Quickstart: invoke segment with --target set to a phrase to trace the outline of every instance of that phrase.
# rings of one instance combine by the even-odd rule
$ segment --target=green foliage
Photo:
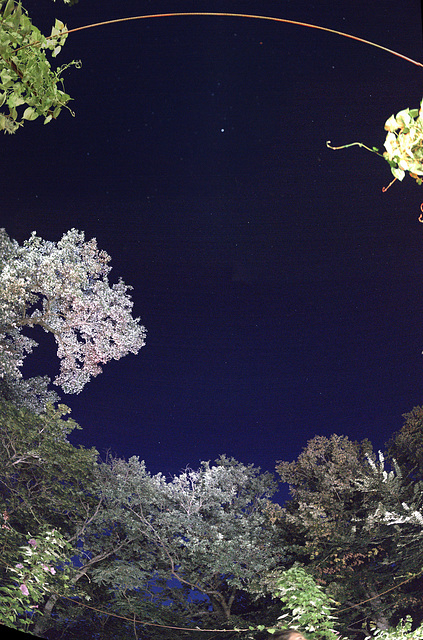
[[[0,1],[0,107],[7,107],[7,112],[0,112],[0,129],[7,133],[14,133],[25,120],[34,120],[40,116],[44,117],[45,124],[57,117],[64,106],[72,113],[67,104],[71,98],[63,91],[62,74],[64,70],[73,65],[79,67],[81,62],[75,61],[52,70],[51,65],[46,56],[46,51],[50,50],[53,58],[58,55],[67,38],[66,27],[61,21],[56,19],[49,38],[45,37],[32,23],[21,3],[15,4],[14,0]],[[18,107],[23,112],[19,116]]]
[[[48,585],[55,591],[63,593],[64,566],[59,573],[57,567],[58,558],[49,557],[49,553],[63,551],[69,564],[69,558],[78,554],[77,542],[85,527],[97,514],[100,508],[96,488],[95,475],[98,452],[74,446],[68,441],[69,434],[79,426],[71,419],[66,417],[70,410],[63,404],[56,409],[49,404],[43,413],[35,414],[26,408],[19,409],[11,403],[1,400],[0,405],[0,510],[3,514],[4,523],[0,531],[0,584],[5,587],[4,597],[8,598],[8,620],[11,624],[11,615],[23,615],[22,611],[15,608],[20,606],[29,611],[31,606],[38,605],[39,609],[52,609],[57,598],[47,595],[48,588],[41,589],[42,577],[48,576]],[[21,548],[28,545],[28,538],[36,539],[37,554],[25,554]],[[13,567],[16,579],[19,583],[16,587],[11,584],[11,572],[6,570],[6,566]],[[75,584],[80,574],[69,575],[69,583]],[[17,588],[22,584],[26,584],[27,594]],[[16,563],[22,564],[21,573],[16,573]],[[54,566],[56,574],[42,567]],[[47,616],[43,616],[36,624],[41,624]],[[107,548],[107,536],[102,547]],[[65,539],[73,548],[65,546]],[[16,593],[22,601],[16,600]],[[28,549],[35,551],[32,545]]]
[[[354,443],[340,436],[313,439],[295,463],[279,463],[279,474],[291,484],[292,499],[281,513],[268,508],[275,486],[272,474],[261,474],[258,469],[223,456],[214,463],[204,462],[198,470],[187,469],[170,480],[161,474],[151,476],[137,457],[98,464],[96,453],[72,447],[66,437],[77,425],[65,417],[68,410],[63,406],[38,415],[4,402],[0,404],[0,478],[4,524],[0,534],[0,556],[10,569],[0,571],[1,596],[6,624],[20,626],[35,622],[34,634],[54,628],[57,633],[81,640],[80,628],[89,639],[102,624],[101,638],[132,637],[135,627],[127,621],[96,613],[46,592],[62,593],[67,584],[93,607],[128,618],[168,625],[169,629],[137,626],[136,633],[147,638],[173,639],[176,627],[190,627],[195,638],[195,628],[227,628],[231,638],[252,638],[264,630],[276,632],[283,625],[301,628],[311,640],[334,640],[338,637],[333,616],[334,599],[353,604],[349,613],[338,616],[343,629],[356,629],[362,617],[379,629],[391,626],[407,611],[418,611],[418,589],[400,589],[414,552],[414,566],[421,560],[422,516],[418,506],[422,491],[410,493],[411,479],[398,465],[387,471],[383,454],[373,455],[369,442]],[[407,623],[393,631],[374,633],[381,640],[410,639]],[[51,556],[53,529],[73,545],[62,549],[64,557]],[[63,582],[57,565],[78,555],[78,565]],[[292,557],[306,561],[307,567],[291,560],[291,567],[285,570],[289,545]],[[415,503],[401,501],[405,495],[415,496]]]
[[[387,133],[384,145],[385,151],[381,155],[377,147],[370,148],[362,143],[356,142],[334,148],[328,140],[327,146],[332,149],[341,149],[353,146],[360,146],[384,158],[390,166],[394,179],[403,180],[407,171],[416,181],[420,186],[423,181],[423,99],[419,109],[405,109],[390,117],[386,122],[384,127]]]
[[[398,432],[394,434],[388,444],[388,455],[390,459],[395,459],[400,468],[404,477],[408,479],[412,488],[415,482],[423,481],[423,407],[417,405],[409,412],[403,415],[405,421],[403,426]]]
[[[71,568],[71,547],[57,530],[46,529],[35,538],[28,534],[27,543],[14,550],[15,555],[13,562],[7,568],[10,578],[8,584],[0,587],[0,622],[14,628],[27,630],[34,621],[34,616],[40,613],[39,606],[44,600],[46,595],[53,591],[66,592]],[[10,526],[6,522],[0,531],[0,538],[4,555],[13,555],[13,551],[7,549],[9,540],[13,533]]]
[[[165,624],[208,627],[222,624],[230,628],[237,622],[248,619],[252,609],[254,623],[256,607],[248,593],[250,585],[283,560],[283,552],[277,527],[269,521],[265,508],[276,487],[272,474],[262,474],[251,465],[247,466],[222,456],[215,464],[205,463],[197,470],[189,469],[169,481],[161,474],[151,476],[135,456],[128,461],[116,460],[99,467],[99,480],[104,508],[103,516],[113,523],[110,536],[120,540],[120,551],[89,570],[90,582],[101,586],[103,595],[109,593],[115,610],[142,618],[153,616]],[[101,533],[110,527],[105,520],[98,519],[84,534],[84,550],[90,556],[96,556],[105,541]]]
[[[47,404],[55,405],[60,400],[59,395],[54,391],[48,388],[51,381],[48,376],[38,376],[27,379],[21,378],[16,379],[6,376],[0,379],[0,399],[10,402],[19,408],[26,408],[37,414],[45,412]]]
[[[416,558],[422,530],[416,522],[404,522],[401,528],[396,529],[384,520],[382,504],[392,513],[404,495],[402,479],[395,470],[385,471],[383,454],[373,455],[369,442],[355,443],[344,437],[334,435],[330,438],[314,437],[295,462],[281,462],[277,468],[283,481],[290,483],[292,499],[285,504],[281,525],[285,528],[287,539],[297,544],[295,552],[318,582],[337,601],[354,603],[355,607],[348,607],[340,618],[344,626],[351,628],[361,620],[373,621],[381,628],[385,628],[405,609],[412,610],[419,606],[418,596],[407,587],[398,598],[398,585],[403,579],[403,570],[409,565],[399,563],[402,536],[406,527],[416,533]],[[407,557],[406,544],[404,550],[404,562]]]
[[[71,419],[63,419],[71,411],[63,404],[56,409],[49,405],[43,414],[37,415],[25,409],[18,409],[10,402],[0,401],[0,509],[8,514],[12,526],[24,534],[29,530],[35,534],[48,524],[72,536],[77,521],[83,519],[88,507],[95,499],[93,495],[95,464],[98,455],[97,451],[73,447],[66,437],[79,426]]]
[[[386,150],[383,155],[391,167],[392,174],[399,180],[402,181],[407,170],[420,186],[422,183],[423,169],[423,99],[419,108],[411,110],[407,108],[399,112],[396,116],[393,115],[386,121],[384,129],[388,131],[384,145]]]
[[[334,602],[316,582],[312,575],[301,566],[295,563],[290,569],[281,572],[277,571],[268,574],[263,580],[263,585],[276,597],[282,601],[283,613],[278,619],[284,627],[293,627],[302,629],[313,638],[329,640],[340,640],[339,633],[333,628],[336,617],[331,614]],[[279,626],[268,630],[271,634],[276,632]]]
[[[411,632],[412,626],[412,620],[411,616],[406,616],[406,618],[401,620],[396,627],[385,630],[375,629],[373,636],[367,636],[364,640],[370,640],[374,638],[377,640],[423,640],[423,625]]]
[[[389,540],[390,545],[394,546],[395,561],[392,555],[379,560],[381,575],[387,571],[398,573],[407,579],[407,589],[410,599],[409,611],[411,610],[413,590],[416,596],[421,590],[421,583],[418,579],[423,572],[423,511],[422,506],[423,484],[422,479],[410,483],[410,479],[405,476],[394,458],[391,463],[393,468],[389,472],[385,470],[385,463],[383,454],[379,453],[379,464],[369,459],[371,473],[365,478],[357,478],[357,483],[364,495],[377,497],[377,502],[368,499],[369,506],[366,518],[365,529],[373,535],[376,531],[380,541]],[[410,451],[409,464],[412,465],[415,460]],[[369,508],[372,503],[374,508]]]

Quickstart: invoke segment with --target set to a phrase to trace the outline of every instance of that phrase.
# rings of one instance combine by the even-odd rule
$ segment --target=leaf
[[[31,120],[35,120],[38,116],[39,114],[31,107],[27,107],[29,108],[26,108],[23,114],[23,119],[31,121]]]
[[[54,30],[58,33],[66,29],[66,26],[61,20],[57,19],[55,21]]]
[[[80,63],[76,61],[64,65],[53,72],[45,50],[50,49],[54,58],[60,52],[67,38],[66,25],[60,20],[56,20],[52,30],[54,38],[49,40],[34,26],[21,6],[12,0],[0,1],[0,9],[4,9],[0,16],[0,62],[0,99],[2,104],[6,103],[9,107],[9,114],[0,114],[0,130],[12,133],[17,130],[24,120],[33,120],[40,115],[45,117],[44,123],[48,123],[59,114],[64,106],[74,115],[67,105],[71,97],[57,86],[62,82],[61,75],[65,69],[74,65],[79,67]],[[17,107],[26,104],[27,109],[20,123],[18,119]],[[28,42],[36,42],[40,45],[36,47],[27,47]]]
[[[19,106],[25,103],[25,99],[20,96],[16,94],[12,94],[8,99],[7,102],[7,106],[8,104],[9,108]]]
[[[8,1],[4,10],[3,14],[3,18],[7,18],[12,12],[14,8],[14,0],[8,0]]]
[[[18,30],[20,23],[22,12],[21,6],[22,5],[18,4],[15,9],[13,13],[12,18],[13,25],[16,30]]]
[[[392,116],[385,122],[384,129],[390,132],[394,132],[395,130],[399,128],[399,126],[396,120],[394,115],[390,115]]]
[[[396,178],[400,181],[402,181],[404,179],[405,175],[405,171],[401,169],[398,167],[391,167],[391,171],[395,178]]]

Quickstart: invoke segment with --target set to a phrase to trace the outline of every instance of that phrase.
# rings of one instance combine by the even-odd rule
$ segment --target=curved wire
[[[90,24],[63,31],[53,36],[48,36],[47,39],[64,35],[91,28],[128,21],[157,18],[185,16],[203,16],[232,17],[254,19],[271,21],[296,25],[324,31],[355,40],[359,42],[373,46],[398,57],[406,61],[423,68],[423,63],[414,60],[404,55],[383,46],[356,36],[318,25],[292,20],[269,16],[236,13],[218,12],[173,12],[169,13],[152,14],[114,19]],[[37,42],[26,45],[22,48],[38,44]]]

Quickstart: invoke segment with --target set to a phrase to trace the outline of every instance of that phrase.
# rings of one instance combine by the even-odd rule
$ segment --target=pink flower
[[[29,594],[29,592],[27,586],[25,584],[21,584],[19,588],[23,594],[23,595],[28,596]]]
[[[22,564],[20,563],[19,563],[14,566],[18,569],[22,569],[24,568]]]
[[[41,564],[42,568],[46,571],[48,571],[53,575],[57,574],[56,573],[55,569],[53,567],[49,567],[49,566],[45,564]]]
[[[29,542],[29,544],[35,547],[37,546],[37,542],[36,540],[31,538],[28,542]]]

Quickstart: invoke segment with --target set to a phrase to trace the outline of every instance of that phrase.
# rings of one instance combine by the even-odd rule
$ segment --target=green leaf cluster
[[[251,465],[247,466],[223,455],[212,465],[205,461],[198,470],[188,469],[168,482],[162,474],[151,476],[146,472],[144,463],[133,457],[127,462],[118,459],[99,467],[99,479],[105,508],[115,524],[112,531],[132,542],[116,556],[91,571],[91,581],[114,590],[121,611],[125,601],[131,603],[130,612],[145,606],[140,591],[146,599],[153,583],[157,589],[154,596],[157,617],[172,612],[174,620],[185,620],[185,626],[201,622],[201,626],[230,624],[233,614],[242,612],[241,599],[247,600],[249,585],[275,566],[283,556],[277,529],[269,520],[264,508],[277,487],[271,474],[262,473]],[[97,553],[98,534],[95,525],[86,537],[87,551]],[[104,529],[104,523],[99,523],[100,529]]]
[[[395,178],[402,181],[407,170],[420,186],[423,180],[423,99],[420,105],[420,109],[405,109],[396,114],[396,116],[392,115],[385,123],[385,130],[388,131],[384,145],[386,151],[382,154],[391,167],[391,171]]]
[[[420,186],[423,182],[423,98],[419,109],[404,109],[389,118],[386,122],[384,128],[388,131],[384,145],[385,149],[382,155],[377,147],[371,148],[360,142],[356,142],[336,147],[332,146],[329,140],[326,144],[330,148],[336,150],[357,146],[361,147],[384,158],[390,166],[394,179],[403,180],[407,170]]]
[[[47,50],[51,51],[52,57],[56,57],[65,43],[67,36],[66,27],[60,20],[56,20],[50,36],[46,37],[34,26],[19,1],[16,5],[14,0],[0,1],[0,106],[7,109],[0,112],[0,129],[7,133],[14,133],[25,120],[34,120],[40,116],[44,117],[45,124],[57,117],[64,106],[72,113],[67,104],[72,99],[63,91],[62,74],[64,70],[73,65],[79,67],[81,62],[75,61],[53,70],[46,56]]]
[[[375,633],[371,636],[367,636],[364,640],[369,640],[374,637],[377,640],[423,640],[423,625],[412,631],[412,617],[407,615],[404,619],[400,620],[396,626],[388,630],[372,629]]]
[[[97,451],[73,446],[68,440],[69,434],[79,426],[72,420],[66,417],[70,410],[64,405],[48,405],[43,413],[37,414],[25,408],[17,408],[13,403],[0,399],[0,511],[4,520],[0,530],[0,609],[3,616],[2,621],[10,626],[29,627],[36,621],[35,612],[44,608],[51,598],[50,591],[63,593],[67,583],[75,583],[75,577],[71,577],[70,559],[77,554],[76,546],[79,533],[87,520],[91,518],[98,504],[95,488],[95,467],[98,455]]]
[[[0,586],[0,622],[18,629],[28,629],[34,620],[34,616],[41,613],[39,606],[47,595],[53,590],[65,593],[71,570],[71,548],[59,531],[47,528],[35,538],[28,534],[26,544],[16,549],[12,564],[6,568],[11,578],[5,586]],[[5,524],[0,531],[0,537],[4,554],[13,530],[9,525]],[[14,553],[9,550],[9,557]]]
[[[263,582],[274,596],[281,600],[284,612],[278,618],[280,624],[289,627],[301,628],[312,638],[316,637],[320,639],[331,640],[340,640],[339,632],[334,629],[336,618],[332,614],[336,602],[326,594],[322,586],[318,585],[313,576],[303,567],[296,562],[290,569],[283,571],[276,571],[269,574],[264,578]]]

